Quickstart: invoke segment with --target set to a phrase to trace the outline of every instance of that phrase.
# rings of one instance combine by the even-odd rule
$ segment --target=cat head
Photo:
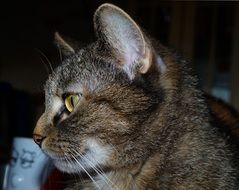
[[[62,63],[50,76],[45,86],[45,111],[38,121],[34,131],[34,139],[41,147],[44,152],[50,156],[57,167],[61,170],[71,173],[75,173],[94,168],[98,166],[105,167],[120,167],[130,164],[144,158],[150,152],[150,148],[145,148],[155,139],[151,139],[147,127],[151,117],[162,101],[164,92],[162,89],[163,83],[159,86],[159,81],[163,82],[167,72],[167,68],[164,62],[167,58],[162,51],[162,56],[157,55],[149,39],[140,28],[126,13],[116,6],[109,4],[104,4],[96,10],[94,17],[94,26],[97,38],[97,41],[77,51],[58,34],[56,34],[57,41],[62,50],[66,53],[67,57]],[[168,88],[173,85],[170,81],[166,81]]]

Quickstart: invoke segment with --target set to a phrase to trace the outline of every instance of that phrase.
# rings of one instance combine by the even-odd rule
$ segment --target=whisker
[[[99,186],[93,178],[89,173],[82,165],[72,153],[70,153],[71,157],[78,163],[76,164],[80,164],[79,165],[89,177],[95,185],[95,186],[99,187],[97,188],[100,189]]]
[[[65,156],[64,157],[69,165],[74,165],[74,163],[70,160],[72,159],[69,159],[67,154],[63,151]],[[75,173],[73,173],[74,179],[76,183],[77,181],[77,177]],[[81,174],[79,173],[76,174],[81,178],[82,178]]]
[[[83,185],[84,181],[84,180],[82,176],[82,172],[79,172],[78,174],[77,172],[78,178],[79,176],[82,183]],[[63,151],[68,162],[70,165],[72,163],[73,166],[74,164],[72,160],[68,160],[68,157],[66,153],[64,152],[66,151]],[[77,177],[76,177],[75,173],[73,173],[75,180],[76,181],[77,181]],[[68,148],[67,147],[67,152],[71,152],[72,151]],[[73,141],[72,143],[74,143]]]
[[[101,178],[105,183],[108,187],[109,189],[113,189],[113,187],[117,189],[115,186],[115,185],[107,176],[104,172],[97,160],[93,159],[95,158],[90,158],[90,157],[86,155],[82,155],[81,153],[77,151],[75,147],[76,147],[76,143],[75,142],[71,142],[70,147],[72,149],[68,149],[71,154],[73,153],[80,157],[83,160],[87,162],[90,166],[99,176],[103,177]]]
[[[99,166],[101,165],[96,165],[95,167],[93,161],[89,160],[94,158],[90,158],[85,155],[83,155],[79,152],[77,152],[77,151],[73,149],[73,150],[75,153],[76,154],[81,157],[81,159],[85,160],[92,168],[98,175],[103,177],[104,182],[108,185],[111,190],[113,185],[114,187],[114,184],[112,182],[106,175],[103,171],[103,169]],[[98,164],[96,160],[94,160],[97,164]]]
[[[49,76],[50,72],[48,66],[42,58],[40,57],[41,62],[42,62],[47,73]]]
[[[45,58],[47,62],[52,73],[53,73],[53,69],[52,65],[50,61],[44,53],[40,50],[36,48],[36,50],[39,54]],[[46,65],[42,58],[41,59],[45,65],[46,67]],[[47,69],[48,71],[48,75],[49,73],[49,69]]]
[[[114,184],[107,176],[103,171],[103,170],[100,165],[93,166],[95,165],[91,164],[93,163],[88,156],[86,156],[82,159],[86,159],[84,160],[88,161],[89,165],[97,172],[99,176],[103,177],[103,180],[107,185],[110,189],[114,189],[113,188],[115,185]],[[94,161],[97,163],[97,160]],[[93,159],[92,157],[91,159]]]

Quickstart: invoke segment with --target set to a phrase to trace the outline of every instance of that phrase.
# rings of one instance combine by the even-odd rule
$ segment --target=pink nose
[[[33,138],[36,144],[38,144],[41,148],[41,145],[43,141],[46,137],[40,136],[42,135],[34,134],[33,133]]]

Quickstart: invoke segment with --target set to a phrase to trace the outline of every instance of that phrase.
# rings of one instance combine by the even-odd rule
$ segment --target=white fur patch
[[[90,139],[86,141],[86,148],[87,150],[85,154],[81,156],[81,153],[78,153],[78,155],[76,150],[71,150],[72,154],[74,154],[74,159],[70,154],[69,156],[68,154],[69,158],[61,159],[53,159],[53,161],[56,167],[61,170],[65,172],[71,173],[75,173],[86,172],[87,174],[87,170],[96,168],[100,165],[104,164],[109,160],[110,156],[111,150],[110,146],[104,146],[100,145],[97,141],[93,139]]]
[[[90,151],[87,151],[86,155],[82,156],[85,158],[86,161],[88,158],[89,162],[87,161],[83,164],[87,167],[91,166],[93,163],[93,166],[101,165],[106,163],[109,158],[111,151],[110,152],[111,148],[109,147],[103,147],[102,145],[98,144],[96,140],[92,139],[88,140],[87,141],[87,146],[89,150]]]

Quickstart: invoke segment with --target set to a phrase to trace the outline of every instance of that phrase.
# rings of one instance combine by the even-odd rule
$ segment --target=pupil
[[[72,96],[70,100],[71,102],[71,104],[74,108],[74,103],[73,98]]]

